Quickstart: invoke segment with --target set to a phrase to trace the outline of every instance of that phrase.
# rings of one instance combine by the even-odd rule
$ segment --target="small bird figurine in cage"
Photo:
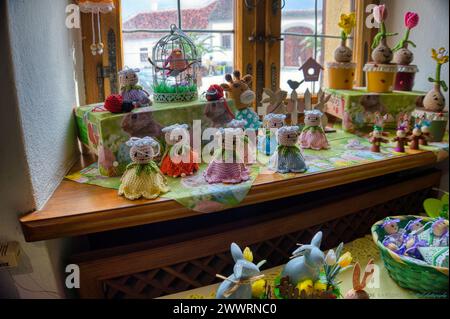
[[[159,40],[156,44],[153,49],[152,57],[148,59],[153,67],[153,89],[155,101],[162,103],[185,102],[195,100],[198,96],[197,77],[201,62],[201,58],[195,45],[192,39],[174,25],[172,25],[170,33]]]

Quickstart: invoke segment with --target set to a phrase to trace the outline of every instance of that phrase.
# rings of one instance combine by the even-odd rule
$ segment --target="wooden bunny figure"
[[[320,231],[315,234],[309,245],[302,245],[293,252],[292,258],[285,266],[282,273],[282,277],[289,277],[290,283],[296,286],[298,283],[308,279],[316,282],[319,278],[320,270],[323,265],[325,260],[325,256],[323,252],[320,248],[322,237],[322,232]]]
[[[244,255],[241,249],[236,243],[232,243],[230,248],[233,259],[235,263],[233,270],[233,274],[226,278],[219,275],[216,276],[225,280],[222,283],[216,291],[216,299],[252,299],[252,282],[262,279],[264,275],[260,273],[260,267],[267,261],[263,260],[256,265],[243,257]]]
[[[410,149],[413,150],[419,150],[420,148],[421,141],[426,140],[426,138],[423,133],[422,128],[421,121],[420,119],[416,119],[416,124],[412,132],[412,134],[409,138],[410,144]]]
[[[362,280],[360,280],[360,276],[361,270],[360,266],[358,262],[354,265],[353,278],[353,289],[347,292],[344,299],[370,299],[369,295],[364,289],[366,288],[367,282],[369,282],[374,272],[374,263],[373,259],[370,259],[365,268],[364,274]]]
[[[331,94],[327,95],[320,89],[317,95],[318,99],[318,103],[313,106],[313,109],[322,112],[321,123],[322,128],[325,130],[325,129],[328,124],[328,119],[325,113],[326,111],[326,106],[329,101],[331,98]]]
[[[268,97],[262,100],[261,103],[268,103],[267,113],[271,113],[282,114],[286,113],[286,104],[287,92],[282,90],[273,91],[270,89],[264,88],[263,90],[264,92]]]
[[[369,138],[369,142],[372,144],[371,151],[376,153],[380,153],[381,151],[381,147],[382,143],[387,143],[390,141],[385,138],[389,134],[383,131],[384,127],[384,123],[387,119],[388,115],[381,117],[379,113],[377,113],[375,119],[375,121],[374,130],[370,133]]]

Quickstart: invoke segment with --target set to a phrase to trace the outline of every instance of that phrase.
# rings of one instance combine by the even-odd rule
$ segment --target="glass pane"
[[[234,35],[231,33],[188,33],[193,40],[202,59],[202,64],[200,72],[200,78],[198,80],[199,92],[202,93],[206,91],[210,85],[223,83],[225,74],[232,73],[234,64]]]
[[[219,30],[232,31],[234,28],[234,0],[181,0],[182,20],[182,29],[195,30]]]
[[[344,13],[347,14],[353,11],[353,0],[324,0],[323,11],[322,17],[324,22],[323,25],[323,34],[335,36],[340,36],[340,30],[338,26],[339,18],[340,20],[340,15]]]
[[[289,32],[293,32],[307,34],[314,34],[315,32],[316,21],[315,6],[315,0],[291,1],[287,0],[282,12],[282,24],[281,31],[282,33]],[[318,25],[318,30],[322,27]]]
[[[302,64],[307,61],[310,57],[314,57],[314,49],[317,45],[317,60],[320,64],[322,52],[322,42],[321,38],[316,38],[313,36],[308,37],[292,36],[284,36],[285,40],[281,43],[281,70],[280,85],[281,89],[290,92],[292,91],[287,83],[288,80],[299,81],[303,80],[303,73],[299,69]],[[316,88],[320,82],[316,82],[312,83],[303,83],[297,91],[298,92],[304,92],[308,87],[310,91],[315,92]]]
[[[195,44],[202,59],[202,64],[198,79],[199,93],[205,92],[211,84],[219,84],[223,81],[225,73],[232,73],[234,62],[233,60],[234,56],[234,37],[232,33],[187,33],[191,38]],[[148,92],[152,93],[152,87],[153,81],[151,65],[146,58],[151,55],[153,48],[160,38],[167,34],[165,33],[146,33],[130,34],[124,33],[123,38],[124,65],[131,68],[138,68],[141,70],[139,74],[140,83]]]
[[[122,24],[124,30],[149,29],[152,30],[169,30],[172,23],[178,25],[178,19],[177,0],[121,0],[122,10]]]

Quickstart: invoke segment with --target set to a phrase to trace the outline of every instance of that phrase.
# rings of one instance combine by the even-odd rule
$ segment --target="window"
[[[222,35],[222,46],[224,49],[231,50],[232,46],[231,37],[230,35]]]
[[[143,63],[147,63],[148,61],[148,48],[141,48],[140,51],[140,62]]]
[[[144,53],[141,47],[152,48],[160,38],[169,32],[172,24],[176,25],[192,38],[198,49],[202,59],[202,67],[198,81],[200,92],[205,91],[209,85],[222,82],[225,74],[233,69],[234,61],[233,43],[234,25],[234,0],[121,0],[124,66],[141,68],[140,79],[145,89],[151,92],[152,80],[152,72],[150,64],[147,60],[147,55],[143,61]],[[151,55],[151,49],[146,53]]]
[[[347,13],[353,10],[353,0],[303,0],[301,1],[286,1],[285,6],[282,11],[281,24],[281,34],[284,40],[281,44],[281,66],[280,85],[283,90],[292,91],[287,84],[287,80],[301,80],[301,76],[298,70],[301,65],[310,57],[315,58],[322,66],[327,61],[333,61],[333,51],[339,45],[340,37],[337,25],[341,13]],[[316,92],[324,82],[325,74],[323,72],[320,81],[316,83],[308,84],[303,84],[299,91],[300,92],[309,88],[312,92]],[[352,41],[347,44],[352,46]]]

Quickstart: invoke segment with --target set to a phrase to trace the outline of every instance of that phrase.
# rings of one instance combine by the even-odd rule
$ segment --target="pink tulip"
[[[374,18],[377,23],[381,23],[385,21],[387,17],[388,14],[387,9],[385,5],[379,5],[374,7],[373,12]]]
[[[417,26],[419,22],[419,16],[417,13],[413,12],[407,12],[405,15],[405,26],[409,29],[411,29]]]

